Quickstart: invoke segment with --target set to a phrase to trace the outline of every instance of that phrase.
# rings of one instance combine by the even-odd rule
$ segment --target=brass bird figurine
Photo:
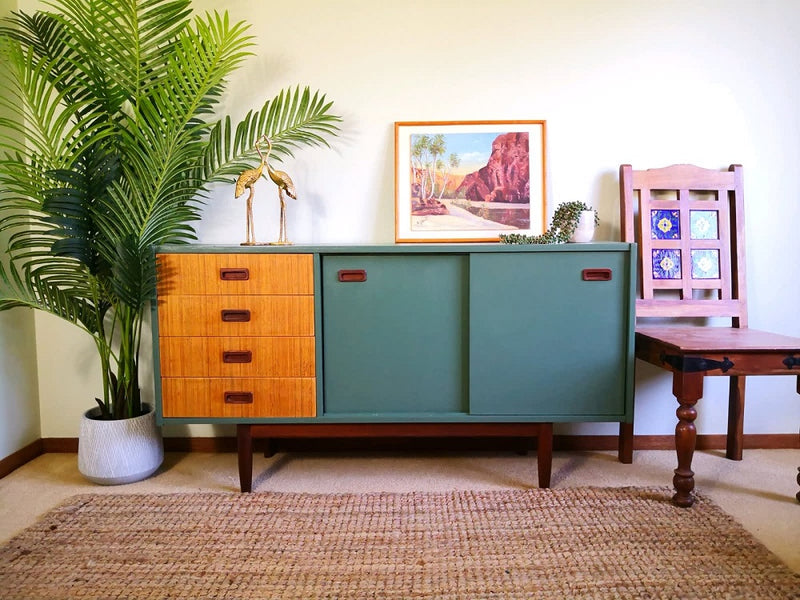
[[[255,239],[253,223],[252,202],[254,194],[254,186],[261,176],[269,154],[265,155],[261,152],[260,145],[264,140],[269,141],[265,136],[263,136],[255,142],[255,148],[261,160],[260,165],[256,168],[244,170],[237,179],[235,187],[235,198],[239,198],[243,194],[245,189],[249,189],[249,195],[247,199],[246,218],[246,241],[240,245],[257,245]]]
[[[279,238],[277,242],[272,242],[272,245],[289,245],[292,243],[287,239],[286,228],[286,207],[285,200],[283,196],[284,192],[292,199],[297,199],[295,187],[289,175],[283,171],[275,170],[265,161],[269,178],[278,186],[280,205],[280,221]],[[269,138],[265,138],[268,144],[267,158],[272,151],[272,144]]]

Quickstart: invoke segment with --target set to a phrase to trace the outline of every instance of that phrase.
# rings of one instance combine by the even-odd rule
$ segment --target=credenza
[[[424,436],[528,436],[537,438],[538,485],[549,487],[553,422],[633,422],[634,244],[608,243],[556,245],[426,244],[351,246],[228,246],[176,245],[155,248],[158,281],[157,301],[153,303],[153,339],[158,423],[229,423],[236,424],[241,491],[252,489],[252,438]]]

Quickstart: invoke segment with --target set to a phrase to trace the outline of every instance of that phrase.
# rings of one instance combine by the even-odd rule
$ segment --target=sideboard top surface
[[[589,243],[535,244],[469,243],[420,244],[416,243],[400,244],[395,243],[362,245],[358,244],[328,244],[279,246],[261,245],[257,246],[190,244],[175,244],[156,246],[155,253],[291,253],[354,254],[428,253],[449,254],[508,252],[537,252],[628,251],[633,244],[618,242],[593,242]]]

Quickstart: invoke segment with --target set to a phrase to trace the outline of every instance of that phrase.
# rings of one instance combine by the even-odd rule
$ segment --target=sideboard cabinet
[[[553,422],[632,422],[634,245],[618,243],[529,246],[491,244],[277,247],[164,246],[157,248],[158,294],[153,316],[157,415],[160,423],[236,423],[242,490],[251,489],[252,437],[340,436],[535,435],[538,439],[539,486],[549,486]]]

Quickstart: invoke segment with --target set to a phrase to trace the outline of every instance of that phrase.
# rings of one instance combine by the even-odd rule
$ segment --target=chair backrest
[[[639,296],[636,302],[636,317],[731,317],[733,327],[747,327],[743,205],[742,166],[733,164],[727,171],[707,169],[685,164],[650,170],[633,170],[631,165],[620,165],[621,225],[623,241],[639,243]]]

